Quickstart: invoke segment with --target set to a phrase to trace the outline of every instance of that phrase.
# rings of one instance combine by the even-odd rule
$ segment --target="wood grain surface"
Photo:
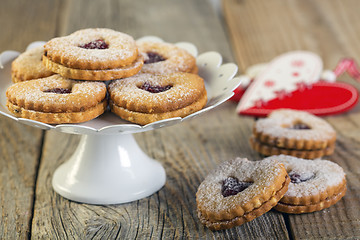
[[[142,149],[151,157],[163,164],[167,175],[167,181],[164,187],[154,195],[131,203],[116,205],[88,205],[67,200],[54,192],[51,185],[52,176],[56,168],[70,157],[76,148],[80,136],[50,131],[44,131],[16,123],[4,117],[0,117],[0,200],[1,204],[0,225],[0,239],[234,239],[360,239],[360,106],[345,114],[326,118],[338,132],[336,151],[329,159],[341,165],[347,173],[348,191],[345,197],[333,207],[316,213],[297,215],[282,214],[273,210],[254,220],[239,227],[221,231],[211,231],[201,225],[197,218],[195,196],[198,187],[208,173],[220,163],[238,156],[256,160],[262,157],[251,149],[248,141],[254,118],[239,116],[235,113],[236,103],[228,102],[192,120],[173,126],[134,135]],[[359,3],[354,0],[336,1],[226,0],[222,2],[223,11],[214,10],[210,1],[124,0],[110,0],[94,1],[76,0],[50,1],[2,0],[0,11],[0,22],[2,29],[0,40],[0,52],[8,49],[23,51],[29,42],[65,35],[82,28],[93,27],[106,27],[127,33],[137,38],[147,35],[158,36],[169,42],[189,41],[195,44],[200,52],[215,51],[221,53],[225,62],[237,62],[241,73],[253,64],[269,61],[277,55],[287,51],[301,49],[314,51],[322,57],[325,68],[332,69],[342,57],[352,57],[360,61],[360,49],[357,43],[359,36]],[[359,89],[360,85],[348,76],[342,76],[340,80],[350,82]]]
[[[360,48],[356,40],[359,36],[359,24],[360,16],[355,12],[360,2],[350,0],[342,1],[285,1],[277,0],[264,2],[260,0],[249,1],[223,0],[224,16],[227,23],[229,35],[239,67],[244,71],[248,67],[257,63],[267,62],[278,55],[293,50],[308,50],[317,53],[323,60],[325,69],[334,69],[339,60],[345,57],[352,57],[359,63],[360,57]],[[360,239],[360,150],[360,106],[358,105],[348,113],[335,116],[325,117],[337,131],[337,138],[335,154],[327,158],[343,167],[347,175],[347,192],[345,197],[336,205],[322,211],[309,214],[293,215],[284,215],[287,224],[290,237],[296,239]],[[336,80],[351,83],[360,90],[360,84],[345,74],[341,76]]]

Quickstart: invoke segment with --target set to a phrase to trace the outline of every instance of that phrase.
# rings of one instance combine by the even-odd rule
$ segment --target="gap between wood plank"
[[[37,163],[34,176],[33,192],[33,196],[31,206],[31,211],[30,213],[31,215],[29,219],[29,222],[28,227],[29,225],[28,239],[31,239],[32,233],[32,226],[34,215],[35,206],[36,198],[37,181],[40,167],[41,160],[43,155],[43,150],[45,139],[45,130],[42,131],[41,141],[39,149],[39,151]]]
[[[283,213],[282,215],[284,219],[285,224],[289,239],[292,240],[296,239],[294,237],[294,236],[293,232],[291,228],[290,219],[288,214]]]

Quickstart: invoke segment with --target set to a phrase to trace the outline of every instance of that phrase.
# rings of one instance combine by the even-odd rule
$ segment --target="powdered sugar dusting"
[[[316,195],[320,193],[325,192],[328,188],[332,187],[337,186],[343,182],[345,178],[345,174],[343,170],[340,166],[333,162],[326,160],[316,159],[318,160],[307,160],[285,155],[281,155],[277,156],[272,156],[265,159],[279,160],[279,162],[283,163],[288,173],[293,172],[306,176],[313,175],[309,180],[303,182],[297,183],[290,183],[287,191],[286,196],[299,197]]]
[[[314,140],[323,140],[332,139],[336,134],[335,130],[333,129],[331,125],[324,120],[318,117],[306,112],[287,109],[282,109],[280,110],[276,110],[271,113],[268,118],[260,119],[255,123],[255,128],[257,132],[262,132],[266,134],[270,135],[274,137],[281,137],[297,139]],[[292,129],[286,128],[299,121],[307,125],[312,128],[307,130],[299,129]]]
[[[95,29],[83,29],[66,36],[52,39],[44,45],[48,56],[57,55],[61,50],[62,58],[74,59],[77,61],[106,62],[111,61],[116,61],[120,60],[125,61],[129,58],[137,56],[137,47],[134,39],[129,35],[109,29],[103,29],[99,28]],[[108,49],[86,49],[79,47],[79,46],[99,39],[104,40],[108,45]]]
[[[140,108],[146,108],[140,106],[150,106],[155,109],[160,109],[164,108],[164,104],[166,104],[179,108],[186,106],[200,98],[205,88],[202,79],[198,77],[191,80],[187,78],[191,76],[184,73],[175,73],[173,74],[162,75],[146,74],[138,74],[132,77],[113,81],[109,86],[109,91],[111,99],[115,102],[119,102],[121,98],[121,103],[127,103],[130,105],[136,105]],[[155,86],[164,86],[171,85],[172,87],[167,91],[156,93],[152,93],[139,88],[145,83],[148,83]],[[195,77],[192,74],[191,77]]]
[[[143,53],[145,57],[145,61],[148,59],[146,52],[152,52],[157,53],[166,60],[148,64],[144,64],[143,68],[142,68],[141,72],[145,73],[164,74],[176,72],[189,72],[195,67],[196,61],[194,57],[189,53],[187,51],[169,43],[159,42],[142,42],[138,42],[139,51]]]
[[[245,158],[236,158],[236,159],[224,162],[217,167],[214,171],[210,173],[200,185],[198,189],[197,197],[197,201],[201,203],[202,207],[212,212],[223,211],[227,211],[231,209],[235,209],[237,206],[246,204],[256,197],[258,197],[266,192],[271,185],[275,182],[281,172],[282,167],[276,160],[270,159],[259,161],[250,161]],[[228,177],[235,177],[239,179],[239,181],[246,182],[255,182],[244,190],[236,195],[225,197],[221,194],[221,188],[223,180]]]
[[[46,112],[57,111],[55,112],[72,111],[80,111],[83,109],[95,106],[105,98],[106,94],[106,85],[102,82],[77,81],[63,78],[59,75],[54,75],[49,77],[25,82],[21,82],[13,85],[7,90],[7,95],[10,102],[17,105],[25,107],[26,109]],[[71,93],[67,94],[58,94],[44,91],[50,90],[56,88],[71,89]]]
[[[25,79],[19,79],[22,80],[27,80],[36,78],[40,77],[44,77],[52,75],[53,73],[46,68],[42,63],[42,57],[44,50],[43,46],[40,46],[26,51],[13,61],[12,66],[12,70],[17,76],[21,76]]]

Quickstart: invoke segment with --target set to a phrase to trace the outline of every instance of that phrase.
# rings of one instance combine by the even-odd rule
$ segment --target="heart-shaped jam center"
[[[297,184],[303,182],[305,182],[313,178],[314,178],[314,174],[309,172],[310,173],[300,173],[292,171],[292,172],[289,173],[289,176],[291,180],[291,183],[293,183]]]
[[[83,44],[79,45],[80,48],[89,49],[108,49],[109,45],[103,40],[102,39],[98,39],[94,41],[93,41]]]
[[[145,82],[142,86],[138,87],[141,89],[147,91],[151,93],[158,93],[163,92],[168,90],[173,87],[171,85],[161,86],[157,85],[153,85],[147,82]]]
[[[295,122],[294,124],[287,128],[290,128],[288,129],[301,130],[308,130],[312,128],[308,125],[304,123],[299,121],[300,122]]]
[[[59,88],[52,88],[54,89],[49,89],[44,91],[45,93],[49,93],[62,94],[67,94],[71,93],[71,89]]]
[[[229,197],[227,196],[235,195],[240,192],[241,192],[254,183],[252,182],[240,182],[237,178],[233,177],[229,177],[224,180],[223,180],[221,192],[224,197]]]
[[[157,53],[155,52],[148,52],[146,53],[148,57],[144,62],[146,64],[157,63],[155,62],[165,61],[166,59]]]

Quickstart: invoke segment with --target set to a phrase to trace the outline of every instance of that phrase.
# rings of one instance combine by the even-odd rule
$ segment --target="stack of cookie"
[[[319,158],[323,156],[332,154],[334,152],[336,137],[336,133],[332,126],[324,120],[307,112],[303,111],[287,109],[278,109],[280,110],[275,110],[266,118],[256,121],[253,128],[253,133],[250,139],[250,142],[253,149],[266,156],[277,155],[282,154],[294,156],[301,158],[312,159]]]
[[[196,194],[197,209],[200,222],[212,230],[219,230],[241,225],[254,219],[267,212],[274,207],[277,211],[294,214],[307,213],[321,210],[330,207],[339,201],[346,194],[346,183],[345,174],[342,168],[338,165],[327,160],[310,160],[298,158],[286,155],[278,155],[266,158],[260,161],[250,161],[246,159],[239,158],[220,164],[214,171],[210,173],[200,185]]]
[[[240,225],[253,219],[267,212],[274,207],[287,191],[290,180],[286,171],[282,164],[275,160],[271,159],[260,161],[250,161],[244,158],[236,158],[236,159],[220,164],[217,169],[210,173],[200,185],[196,194],[198,214],[200,221],[209,228],[213,230],[225,229]]]
[[[340,166],[333,162],[326,160],[316,159],[318,160],[308,160],[285,155],[267,157],[266,160],[271,159],[276,160],[283,164],[291,180],[287,192],[275,207],[277,211],[294,214],[307,213],[321,210],[330,207],[339,201],[346,194],[346,180],[344,171]]]
[[[140,124],[145,124],[172,117],[184,117],[203,108],[208,100],[203,79],[197,75],[196,59],[189,53],[172,44],[164,43],[137,42],[129,35],[109,29],[83,29],[66,36],[52,39],[42,47],[30,50],[20,55],[12,64],[12,79],[15,84],[7,90],[7,107],[16,116],[53,124],[64,123],[76,123],[90,120],[102,114],[107,108],[107,88],[105,82],[112,80],[108,91],[110,96],[111,110],[122,118]],[[166,106],[159,110],[160,105]],[[133,106],[135,101],[139,106]],[[124,89],[119,86],[127,85]],[[187,93],[182,95],[178,92]]]
[[[287,109],[279,109],[272,112],[268,117],[255,122],[250,140],[251,146],[262,155],[271,156],[259,161],[251,161],[239,158],[221,164],[211,173],[205,179],[199,186],[196,196],[198,215],[201,223],[213,230],[225,229],[240,225],[261,215],[273,208],[278,211],[292,214],[309,213],[327,208],[338,202],[346,194],[346,180],[344,171],[339,165],[327,160],[313,159],[332,154],[335,148],[336,132],[325,120],[303,111]]]

